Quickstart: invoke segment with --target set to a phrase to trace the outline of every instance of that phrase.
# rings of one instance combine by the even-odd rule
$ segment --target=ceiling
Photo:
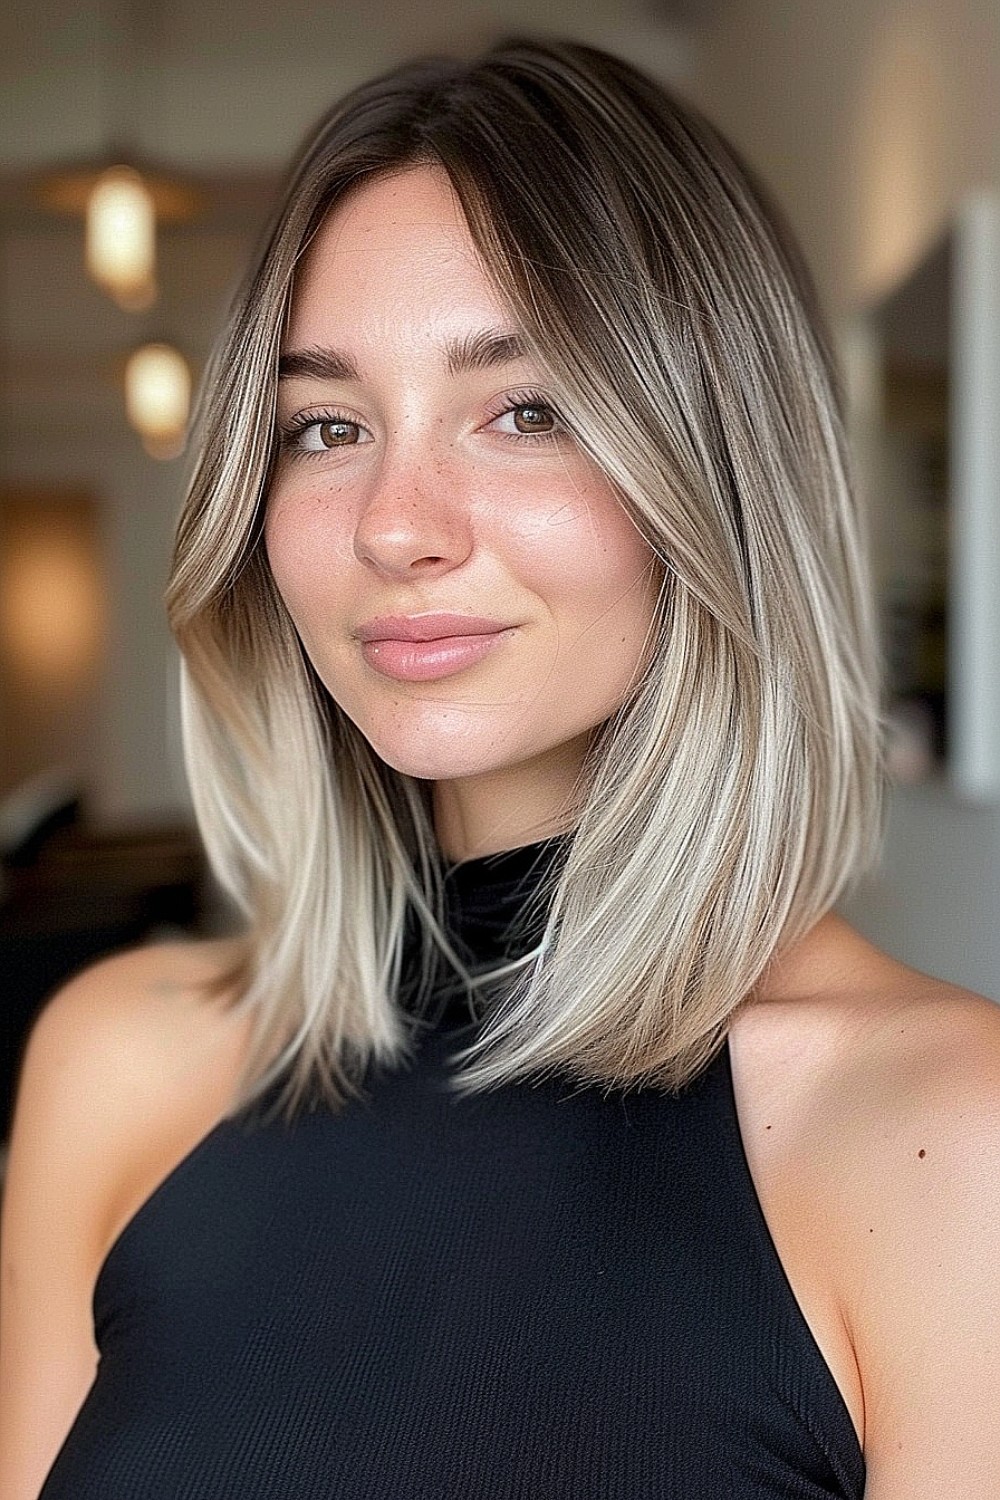
[[[650,0],[650,4],[549,0],[540,27],[536,0],[436,0],[425,5],[376,0],[334,6],[310,0],[242,0],[239,4],[206,4],[201,0],[9,0],[0,14],[0,414],[8,454],[58,440],[65,444],[132,442],[122,414],[121,371],[128,350],[149,338],[166,338],[182,347],[197,370],[215,337],[236,281],[281,180],[283,167],[312,121],[348,87],[410,55],[436,50],[462,54],[511,32],[564,33],[631,58],[668,81],[680,82],[690,73],[697,23],[714,7],[710,0]],[[47,169],[105,154],[116,140],[147,161],[156,161],[202,188],[205,210],[191,223],[162,227],[158,244],[161,296],[155,308],[141,315],[123,313],[88,281],[82,266],[82,222],[44,212],[36,200],[37,181]]]

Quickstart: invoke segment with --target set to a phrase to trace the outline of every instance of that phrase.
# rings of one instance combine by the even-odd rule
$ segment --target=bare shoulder
[[[842,1241],[854,1267],[853,1300],[859,1329],[871,1325],[872,1273],[878,1266],[885,1289],[899,1277],[927,1275],[926,1259],[937,1235],[956,1225],[956,1194],[967,1193],[967,1212],[986,1211],[989,1194],[1000,1185],[1000,1005],[980,994],[882,957],[869,985],[849,996],[834,990],[809,1022],[829,1038],[823,1065],[806,1097],[802,1118],[814,1144],[824,1133],[829,1143],[825,1149],[842,1212]]]
[[[1000,1058],[1000,1005],[986,997],[913,968],[872,945],[838,916],[824,918],[771,972],[755,1003],[739,1014],[741,1043],[748,1055],[782,1076],[775,1079],[782,1093],[806,1112],[833,1113],[847,1130],[853,1120],[858,1130],[877,1119],[885,1126],[918,1115],[937,1100],[941,1108],[956,1110],[960,1101],[989,1103]]]
[[[954,1493],[985,1495],[1000,1475],[1000,1447],[984,1436],[992,1430],[988,1400],[1000,1382],[1000,1300],[996,1295],[995,1247],[1000,1240],[1000,1005],[980,994],[920,972],[877,950],[836,917],[824,920],[772,975],[759,1004],[749,1006],[736,1029],[752,1142],[764,1181],[773,1183],[778,1220],[793,1225],[802,1266],[830,1292],[843,1320],[858,1375],[858,1407],[872,1495]]]
[[[73,1048],[73,1055],[96,1060],[107,1043],[123,1046],[167,1043],[191,1027],[224,1032],[229,1010],[211,999],[214,985],[238,957],[238,939],[218,939],[210,942],[165,942],[124,950],[93,962],[62,986],[44,1004],[31,1031],[28,1050],[64,1044]]]
[[[58,1152],[63,1165],[48,1163],[61,1176],[73,1167],[88,1192],[93,1218],[94,1254],[98,1254],[121,1207],[156,1167],[187,1148],[229,1107],[246,1041],[246,1021],[216,999],[207,998],[205,983],[221,974],[237,954],[237,939],[204,942],[160,943],[119,951],[88,966],[52,994],[33,1025],[21,1065],[10,1159]]]
[[[126,950],[92,964],[60,987],[45,1003],[29,1035],[18,1078],[0,1220],[0,1490],[4,1495],[35,1496],[93,1380],[98,1358],[92,1322],[92,1297],[98,1266],[121,1221],[227,1107],[242,1049],[241,1022],[220,1003],[205,1003],[203,980],[222,976],[237,952],[228,944],[181,943]]]
[[[199,1058],[220,1055],[237,1044],[238,1021],[224,1005],[209,996],[205,984],[220,975],[239,951],[236,939],[151,944],[115,952],[87,966],[56,990],[43,1006],[30,1032],[23,1069],[31,1072],[38,1093],[43,1075],[52,1089],[86,1089],[100,1083],[100,1092],[89,1097],[137,1103],[140,1098],[170,1090],[187,1073],[199,1074]]]
[[[1000,1444],[996,1441],[993,1411],[1000,1382],[1000,1300],[997,1296],[996,1246],[1000,1241],[1000,1006],[977,993],[900,967],[895,986],[861,1011],[854,1044],[843,1060],[841,1098],[824,1102],[830,1124],[843,1132],[838,1184],[842,1208],[842,1281],[844,1305],[864,1387],[868,1437],[865,1449],[872,1496],[940,1494],[994,1495],[1000,1486]]]

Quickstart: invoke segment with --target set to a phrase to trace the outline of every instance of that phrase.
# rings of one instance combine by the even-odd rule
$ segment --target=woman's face
[[[384,761],[403,773],[432,781],[436,827],[443,850],[455,858],[531,841],[567,824],[564,812],[591,732],[616,709],[636,675],[650,630],[659,578],[654,555],[619,505],[611,485],[545,406],[556,394],[516,346],[517,328],[490,286],[450,183],[442,170],[422,166],[356,187],[328,216],[303,259],[283,347],[278,413],[282,450],[268,499],[264,541],[273,577],[319,678]],[[361,642],[358,629],[381,615],[420,617],[440,611],[487,618],[495,629],[477,641],[423,646]]]

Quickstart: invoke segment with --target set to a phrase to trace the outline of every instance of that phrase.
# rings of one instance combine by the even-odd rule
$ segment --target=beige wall
[[[106,630],[107,583],[96,497],[85,491],[64,486],[20,491],[0,488],[0,796],[12,791],[42,766],[60,765],[83,780],[94,778]]]
[[[992,0],[758,0],[725,6],[702,37],[690,95],[732,137],[778,192],[807,252],[836,330],[867,299],[885,290],[919,259],[962,196],[975,188],[1000,186],[1000,4]],[[874,939],[913,964],[1000,998],[1000,808],[967,804],[943,787],[899,789],[892,798],[884,867],[845,907],[845,913]]]
[[[738,142],[778,190],[792,218],[833,313],[886,287],[917,259],[960,196],[980,184],[1000,185],[1000,7],[995,0],[792,0],[755,0],[726,6],[701,37],[691,95]]]

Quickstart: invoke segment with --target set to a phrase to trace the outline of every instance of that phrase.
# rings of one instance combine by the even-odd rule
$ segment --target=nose
[[[424,571],[457,565],[467,556],[472,544],[470,477],[444,454],[418,455],[399,446],[388,449],[374,476],[355,529],[354,550],[358,560],[386,574],[405,576],[417,568]]]

